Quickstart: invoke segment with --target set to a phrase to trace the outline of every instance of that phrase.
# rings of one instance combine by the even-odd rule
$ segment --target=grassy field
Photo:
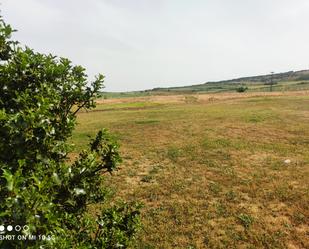
[[[138,200],[144,202],[143,215],[143,227],[137,239],[137,248],[269,248],[309,248],[309,93],[304,94],[280,95],[235,95],[228,97],[181,96],[173,101],[161,99],[133,99],[129,101],[117,100],[98,105],[95,111],[79,113],[78,119],[79,123],[73,137],[77,150],[85,148],[90,136],[94,136],[98,130],[105,127],[111,130],[120,141],[123,160],[119,170],[111,177],[107,176],[107,184],[116,191],[116,195],[127,200]]]

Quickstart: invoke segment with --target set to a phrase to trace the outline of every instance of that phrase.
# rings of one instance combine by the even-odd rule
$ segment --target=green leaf
[[[6,186],[8,190],[8,191],[12,191],[13,190],[14,182],[14,178],[10,171],[5,169],[1,169],[3,170],[3,176],[6,180],[7,183]]]

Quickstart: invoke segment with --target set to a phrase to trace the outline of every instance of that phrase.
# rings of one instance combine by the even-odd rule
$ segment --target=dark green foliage
[[[76,114],[82,108],[91,108],[95,106],[94,100],[98,92],[103,86],[104,75],[99,75],[89,86],[85,69],[80,66],[73,66],[68,59],[36,53],[29,48],[21,48],[16,42],[9,40],[13,29],[4,23],[0,16],[0,171],[0,225],[14,225],[29,226],[29,231],[4,231],[5,235],[38,235],[52,236],[52,240],[17,240],[0,240],[0,248],[126,248],[134,236],[139,223],[139,205],[118,204],[114,206],[110,205],[107,199],[109,192],[103,184],[104,179],[103,173],[111,172],[116,169],[117,163],[121,161],[117,144],[109,133],[105,130],[100,131],[94,139],[89,143],[89,149],[81,152],[76,160],[72,162],[68,159],[71,147],[67,140],[71,135],[76,123]],[[100,203],[102,208],[96,217],[88,212],[90,205]]]
[[[14,30],[10,27],[12,26],[6,24],[0,17],[0,28],[1,26],[0,33],[0,60],[6,60],[10,57],[12,50],[12,46],[16,45],[17,43],[18,42],[10,41],[9,39],[11,35],[11,34]]]
[[[244,86],[238,86],[240,87],[236,88],[236,91],[240,93],[244,92],[248,90],[248,87]]]

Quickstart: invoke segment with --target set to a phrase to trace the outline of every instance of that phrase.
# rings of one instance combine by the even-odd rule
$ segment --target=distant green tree
[[[240,93],[244,92],[248,90],[248,87],[246,86],[240,86],[236,88],[236,91]]]
[[[68,140],[71,135],[76,123],[76,115],[81,108],[93,108],[95,104],[94,100],[103,85],[104,75],[98,75],[93,83],[88,85],[84,67],[74,66],[68,59],[36,53],[29,48],[23,48],[10,39],[13,29],[0,18],[0,175],[0,234],[5,235],[16,235],[15,239],[11,240],[0,239],[0,248],[126,248],[134,237],[139,225],[139,205],[122,203],[112,205],[108,199],[109,193],[108,188],[104,186],[104,173],[109,173],[115,170],[117,165],[121,160],[118,150],[118,145],[110,134],[105,130],[101,130],[89,144],[89,149],[83,150],[75,161],[69,160],[68,156],[72,147]],[[101,204],[96,206],[96,213],[91,215],[88,207],[95,204]],[[26,240],[17,240],[18,235],[28,236]],[[36,236],[35,240],[28,239],[30,235]]]

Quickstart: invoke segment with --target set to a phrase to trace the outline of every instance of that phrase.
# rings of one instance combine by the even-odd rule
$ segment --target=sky
[[[50,53],[71,59],[74,63],[86,68],[90,80],[98,73],[105,74],[105,91],[126,91],[150,89],[156,87],[181,86],[234,78],[294,70],[309,69],[309,33],[307,27],[309,20],[309,0],[86,0],[0,0],[0,10],[4,20],[18,30],[12,37],[39,52]]]

